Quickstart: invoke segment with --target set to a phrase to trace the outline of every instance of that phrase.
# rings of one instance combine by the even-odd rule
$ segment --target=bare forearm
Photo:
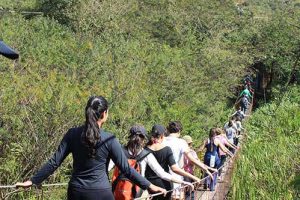
[[[207,170],[208,169],[207,166],[198,160],[194,158],[191,154],[187,153],[186,155],[191,162],[195,165],[204,170]]]
[[[196,181],[200,180],[195,176],[194,176],[191,174],[187,172],[175,165],[174,164],[171,168],[173,172],[176,172],[174,173],[178,174],[182,176],[186,176],[185,177],[195,180]]]
[[[237,146],[231,143],[228,144],[230,145],[227,145],[234,149],[237,149]]]
[[[238,148],[227,139],[226,140],[226,145],[232,148],[236,149]]]
[[[225,153],[231,157],[233,157],[233,154],[228,150],[226,150]]]
[[[222,144],[219,143],[219,146],[223,152],[232,157],[234,155],[227,149],[229,148],[227,148]],[[233,147],[233,146],[231,147],[235,149],[237,149]],[[234,144],[234,146],[235,146],[235,145]]]

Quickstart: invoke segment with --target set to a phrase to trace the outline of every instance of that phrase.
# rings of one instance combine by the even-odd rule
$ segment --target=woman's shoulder
[[[161,148],[160,151],[170,153],[172,153],[173,155],[172,150],[169,146],[165,146]]]
[[[100,132],[101,142],[103,143],[107,143],[111,144],[112,142],[116,142],[118,141],[115,136],[116,135],[114,135],[111,133],[105,131],[101,129]]]
[[[80,136],[83,131],[83,126],[79,126],[77,127],[73,127],[68,130],[66,134],[67,137],[73,137],[77,135],[78,136]]]
[[[114,138],[115,138],[115,134],[114,136],[113,134],[102,129],[100,129],[101,137],[102,138],[104,139],[113,137]]]
[[[156,150],[150,148],[150,146],[149,148],[148,146],[144,148],[147,150],[148,150],[152,153],[167,152],[168,152],[172,151],[170,147],[168,146],[162,146],[162,147],[158,149],[154,149]]]

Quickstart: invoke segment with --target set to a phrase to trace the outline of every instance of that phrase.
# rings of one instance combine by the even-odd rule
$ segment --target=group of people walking
[[[225,124],[224,128],[212,128],[209,132],[208,139],[199,147],[195,150],[192,149],[193,139],[189,136],[180,137],[183,127],[180,121],[170,121],[166,127],[162,125],[158,124],[153,125],[151,131],[147,132],[143,125],[133,125],[128,132],[128,137],[127,144],[122,147],[114,135],[104,130],[103,126],[107,120],[108,116],[108,102],[103,96],[94,96],[89,98],[85,110],[85,122],[82,126],[69,129],[63,138],[57,150],[47,163],[42,166],[30,180],[16,184],[17,187],[29,187],[33,185],[39,185],[55,171],[70,153],[73,157],[73,171],[68,185],[67,200],[89,200],[132,199],[141,196],[145,189],[151,194],[160,192],[165,195],[154,196],[153,199],[193,199],[193,193],[187,192],[186,194],[182,193],[180,188],[183,184],[193,190],[194,186],[193,182],[199,182],[200,178],[195,176],[194,171],[195,166],[201,169],[207,177],[205,187],[214,190],[217,178],[216,174],[220,174],[219,167],[224,164],[227,156],[232,157],[234,152],[237,148],[238,140],[239,135],[243,129],[241,122],[245,116],[242,108],[238,109],[233,115],[229,122]],[[205,150],[204,162],[201,162],[197,155],[197,152]],[[112,178],[110,182],[109,171],[112,171]],[[173,193],[166,192],[174,188]]]

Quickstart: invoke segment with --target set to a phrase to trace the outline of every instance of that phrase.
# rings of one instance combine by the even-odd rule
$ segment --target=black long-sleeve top
[[[58,168],[69,153],[72,153],[73,159],[73,172],[69,184],[74,187],[89,189],[111,189],[111,184],[110,184],[107,170],[109,161],[111,158],[125,176],[141,187],[143,189],[148,189],[150,182],[128,165],[127,159],[122,149],[120,144],[112,134],[106,132],[101,129],[100,132],[101,141],[97,143],[97,149],[95,158],[90,158],[88,155],[88,150],[81,140],[81,135],[84,127],[70,128],[63,138],[57,150],[49,160],[31,179],[32,183],[38,185],[49,176]]]

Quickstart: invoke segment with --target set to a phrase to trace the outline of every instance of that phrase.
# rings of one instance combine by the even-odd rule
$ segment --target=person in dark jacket
[[[85,114],[86,120],[84,125],[79,127],[69,129],[63,138],[57,150],[47,163],[29,180],[25,182],[16,184],[16,187],[29,187],[33,185],[39,185],[55,171],[61,164],[66,157],[71,153],[73,157],[73,170],[71,178],[69,182],[68,191],[68,200],[113,200],[114,198],[107,171],[109,160],[112,159],[126,177],[127,177],[143,189],[148,189],[154,192],[166,192],[165,190],[152,184],[129,166],[127,159],[118,141],[115,136],[103,130],[102,125],[106,122],[108,115],[108,102],[103,96],[92,96],[88,101],[85,110]]]

